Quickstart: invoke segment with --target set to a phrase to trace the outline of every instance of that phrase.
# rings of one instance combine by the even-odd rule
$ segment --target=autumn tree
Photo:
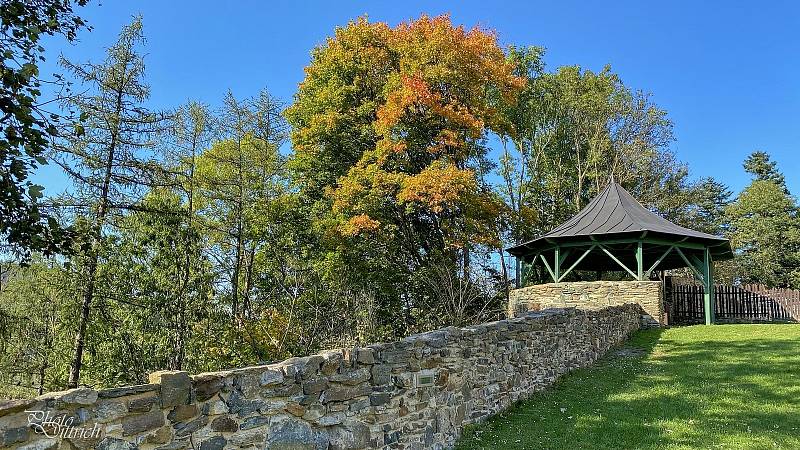
[[[440,259],[459,262],[460,271],[469,272],[472,254],[479,249],[495,249],[499,246],[498,219],[502,205],[485,179],[490,167],[485,140],[491,130],[499,131],[507,125],[497,108],[502,100],[511,101],[525,82],[513,73],[493,32],[454,26],[446,16],[432,18],[425,16],[392,28],[383,23],[371,23],[363,18],[336,30],[336,34],[314,52],[306,76],[287,115],[293,127],[292,138],[295,150],[292,167],[303,192],[310,192],[328,244],[337,250],[327,262],[359,268],[352,272],[354,283],[379,286],[388,315],[413,308],[410,290],[400,282],[436,265]]]

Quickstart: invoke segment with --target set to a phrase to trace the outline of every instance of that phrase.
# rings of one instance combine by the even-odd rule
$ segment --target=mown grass
[[[758,325],[699,326],[643,331],[633,336],[623,349],[639,349],[643,351],[612,351],[592,367],[574,372],[561,379],[556,385],[483,424],[467,428],[456,448],[461,450],[474,449],[757,449],[800,449],[800,325]]]

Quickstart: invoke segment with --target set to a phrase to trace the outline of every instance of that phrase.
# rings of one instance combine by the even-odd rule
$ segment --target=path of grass
[[[699,326],[643,331],[636,334],[622,351],[614,351],[590,368],[570,373],[553,387],[483,424],[466,430],[457,449],[655,449],[716,449],[800,449],[800,325],[782,325],[729,325]]]

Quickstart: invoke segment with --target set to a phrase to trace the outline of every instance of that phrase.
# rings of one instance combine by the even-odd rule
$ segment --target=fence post
[[[704,298],[705,324],[708,325],[714,323],[714,310],[715,304],[714,293],[713,266],[709,248],[706,247],[704,253],[704,261],[703,259],[704,267]]]

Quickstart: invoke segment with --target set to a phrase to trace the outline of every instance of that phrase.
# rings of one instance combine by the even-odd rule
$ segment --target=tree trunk
[[[119,120],[115,121],[117,128],[112,132],[111,141],[108,148],[103,182],[95,222],[92,228],[92,240],[90,248],[90,256],[86,276],[86,284],[83,294],[81,312],[78,329],[75,339],[73,358],[71,365],[67,387],[71,389],[77,387],[79,383],[83,352],[85,344],[86,329],[90,316],[91,305],[94,294],[98,261],[102,235],[102,229],[105,223],[105,218],[107,213],[109,193],[119,126]],[[123,91],[119,90],[117,94],[114,117],[119,118],[121,112]]]

